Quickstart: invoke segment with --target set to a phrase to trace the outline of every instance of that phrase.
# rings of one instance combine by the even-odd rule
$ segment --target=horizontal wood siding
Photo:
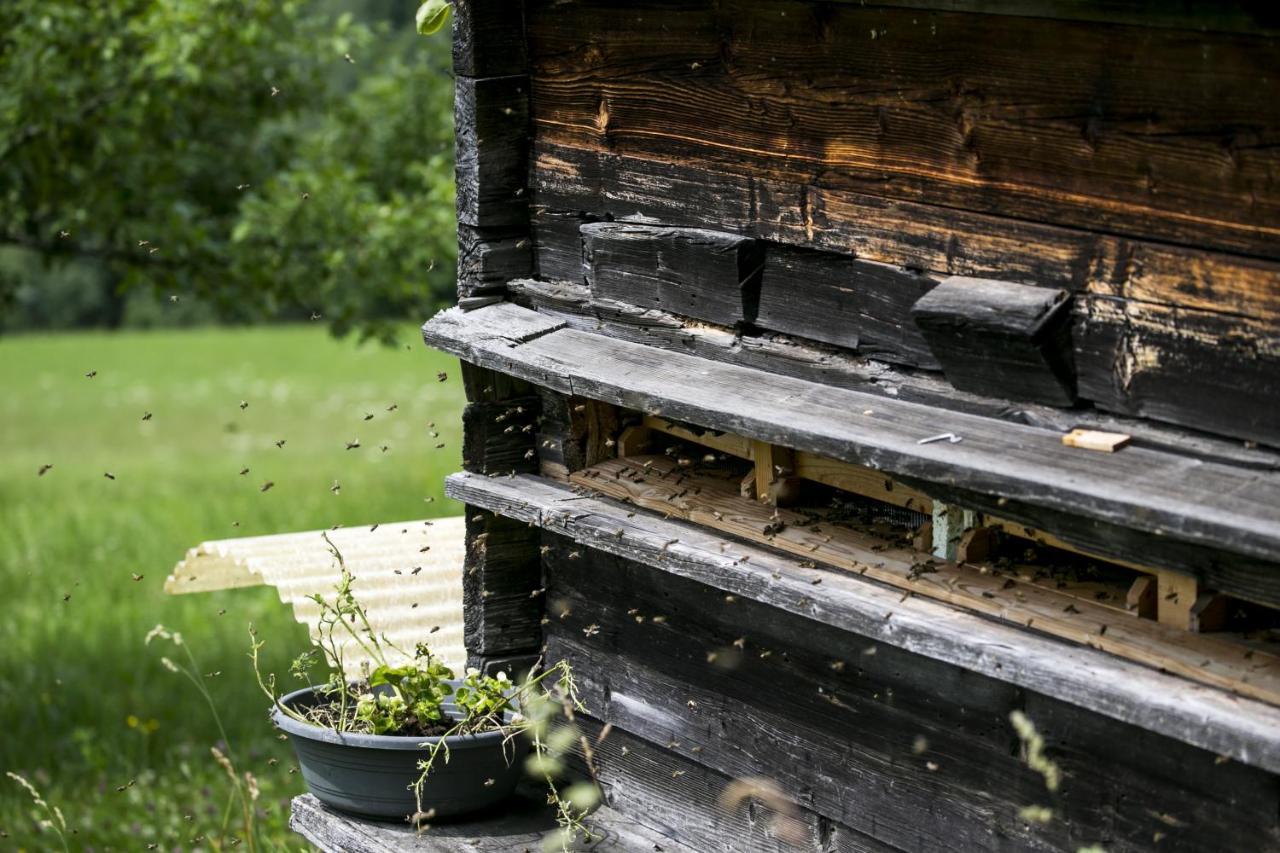
[[[1115,851],[1158,848],[1164,850],[1273,849],[1279,841],[1275,809],[1280,793],[1274,776],[1241,765],[1216,763],[1213,755],[936,661],[908,653],[633,563],[548,536],[548,652],[572,660],[589,709],[621,729],[729,777],[770,776],[803,807],[901,849],[1068,850],[1095,843]],[[1041,728],[1065,775],[1060,792],[1047,792],[1041,777],[1022,763],[1008,713],[1024,709]],[[1019,808],[1032,803],[1055,808],[1055,820],[1039,827],[1018,817]]]
[[[1280,122],[1280,60],[1272,36],[1143,28],[1105,23],[766,0],[690,3],[538,0],[529,7],[535,212],[647,217],[665,224],[726,230],[933,276],[970,275],[1067,288],[1088,296],[1075,302],[1081,394],[1104,408],[1267,443],[1280,444],[1280,405],[1272,393],[1280,348],[1280,194],[1275,179]],[[857,307],[808,326],[812,339],[843,345],[856,338],[866,351],[901,363],[937,366],[910,338],[865,333]],[[1177,392],[1181,358],[1230,377],[1211,399]],[[841,294],[818,282],[790,279],[783,288],[813,317]],[[1147,356],[1129,360],[1128,375],[1087,356],[1110,340]],[[767,274],[761,309],[761,326],[802,335],[785,308],[770,312]],[[900,326],[901,313],[873,287],[871,321]],[[1124,317],[1164,313],[1161,335],[1144,334]]]

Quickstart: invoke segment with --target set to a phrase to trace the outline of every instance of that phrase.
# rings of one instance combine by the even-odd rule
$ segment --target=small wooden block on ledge
[[[1124,447],[1129,443],[1131,437],[1126,434],[1084,429],[1075,429],[1062,436],[1062,443],[1066,446],[1111,453]]]
[[[738,235],[702,229],[670,227],[621,222],[582,224],[583,271],[593,297],[655,309],[726,326],[754,321],[757,313],[765,252],[762,242]]]
[[[1076,401],[1074,366],[1071,344],[1070,299],[1066,290],[952,275],[916,302],[911,313],[948,379],[958,390],[990,396],[1068,406]]]

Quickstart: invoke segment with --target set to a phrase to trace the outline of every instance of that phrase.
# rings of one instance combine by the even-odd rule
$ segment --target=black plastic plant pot
[[[271,714],[276,725],[290,737],[305,781],[311,793],[331,808],[362,817],[403,820],[415,813],[418,804],[411,786],[420,777],[419,762],[425,759],[429,746],[442,738],[394,736],[343,733],[297,721],[276,707]],[[446,737],[450,760],[440,755],[422,787],[421,809],[434,820],[463,815],[489,808],[510,796],[520,778],[526,748],[520,739],[507,740],[501,731]],[[303,709],[319,701],[310,687],[281,698],[286,707]],[[446,714],[457,713],[451,701],[444,704]]]

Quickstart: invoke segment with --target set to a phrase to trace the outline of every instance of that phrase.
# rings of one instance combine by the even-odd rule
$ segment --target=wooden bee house
[[[425,342],[461,358],[467,394],[465,471],[448,479],[448,493],[467,504],[466,647],[474,665],[513,670],[542,656],[571,661],[584,692],[590,731],[611,726],[594,759],[610,810],[665,851],[1247,851],[1280,849],[1280,472],[1280,20],[1263,4],[991,0],[853,2],[788,0],[457,0],[454,32],[458,134],[459,304],[425,324]]]

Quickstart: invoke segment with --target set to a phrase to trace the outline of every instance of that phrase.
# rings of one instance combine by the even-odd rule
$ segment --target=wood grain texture
[[[1066,291],[987,279],[953,276],[944,280],[913,304],[912,315],[948,379],[956,388],[974,393],[1069,407],[1075,402],[1075,375],[1071,339],[1070,301]]]
[[[1280,264],[1261,260],[981,214],[718,171],[700,171],[690,165],[554,145],[539,138],[533,177],[535,199],[540,208],[592,210],[597,216],[647,216],[675,225],[714,227],[784,243],[855,255],[860,259],[938,276],[969,275],[1064,288],[1087,295],[1076,299],[1076,322],[1088,321],[1087,334],[1075,335],[1075,357],[1082,395],[1113,411],[1126,414],[1142,410],[1114,391],[1113,361],[1090,356],[1095,350],[1144,349],[1144,364],[1168,363],[1180,367],[1228,376],[1230,385],[1212,400],[1178,392],[1178,374],[1159,376],[1141,398],[1146,411],[1171,423],[1280,446],[1280,433],[1268,418],[1258,425],[1254,401],[1261,399],[1268,414],[1279,409],[1273,387],[1280,309]],[[1142,335],[1125,314],[1166,314],[1157,334]],[[1251,360],[1233,357],[1232,352],[1258,352],[1263,357]],[[1090,308],[1104,301],[1118,307],[1110,311]],[[1194,317],[1195,323],[1173,321],[1168,315]]]
[[[1091,649],[1073,646],[960,611],[941,603],[902,594],[853,575],[800,568],[796,560],[749,543],[729,542],[721,535],[684,522],[668,520],[608,499],[583,496],[568,487],[525,474],[510,480],[458,474],[445,481],[448,495],[563,535],[590,548],[639,562],[671,575],[696,581],[741,599],[749,599],[864,638],[1036,692],[1272,772],[1280,772],[1280,709],[1170,676]]]
[[[674,228],[634,223],[598,223],[581,225],[584,276],[594,297],[624,302],[732,327],[756,319],[765,249],[756,241],[733,234],[703,229]]]
[[[764,803],[761,797],[750,797],[733,804],[721,800],[734,784],[734,780],[666,747],[670,742],[654,743],[615,727],[593,748],[594,762],[606,800],[615,811],[654,831],[703,853],[791,853],[808,849],[830,853],[899,853],[897,849],[797,805],[787,819],[779,820],[777,810]],[[603,730],[595,719],[579,717],[580,725],[593,741]]]
[[[466,507],[467,547],[463,571],[464,639],[470,666],[482,667],[486,659],[534,652],[542,642],[541,620],[542,606],[530,593],[542,586],[538,531],[525,524],[475,506]]]
[[[465,470],[486,474],[506,474],[514,472],[532,472],[537,470],[534,426],[539,413],[539,400],[535,395],[496,403],[480,402],[467,404],[463,412],[463,463]]]
[[[545,804],[545,793],[532,786],[523,786],[501,811],[450,822],[442,822],[421,833],[404,824],[361,820],[329,809],[309,794],[295,797],[291,804],[290,827],[324,853],[525,853],[542,849],[543,839],[556,828],[554,810]],[[600,834],[601,840],[580,849],[613,853],[651,853],[656,850],[690,853],[695,851],[636,824],[634,820],[606,807],[594,813],[590,821]]]
[[[1017,422],[1062,432],[1081,427],[1130,433],[1138,444],[1201,460],[1220,462],[1263,471],[1280,470],[1280,456],[1275,451],[1155,422],[1087,410],[1068,411],[1038,404],[1017,404],[997,398],[982,397],[958,391],[934,373],[897,368],[877,359],[862,358],[842,349],[807,343],[778,333],[740,334],[708,325],[691,326],[676,316],[617,303],[592,301],[587,287],[562,281],[525,281],[510,282],[511,293],[522,304],[578,330],[602,333],[612,337],[829,385]]]
[[[1280,77],[1272,38],[1055,21],[1009,16],[995,25],[985,16],[784,0],[680,3],[658,0],[556,2],[540,0],[528,6],[537,135],[578,146],[677,159],[706,167],[740,169],[781,180],[868,192],[885,198],[928,202],[1113,233],[1278,257],[1280,194],[1274,180],[1280,125]]]
[[[454,72],[456,76],[479,78],[527,74],[527,57],[524,24],[524,0],[453,0],[453,34],[452,47]]]
[[[923,274],[838,253],[812,250],[777,243],[768,245],[756,325],[762,328],[848,348],[866,356],[896,363],[936,369],[939,364],[913,323],[909,312],[914,302],[935,286],[936,280]]]
[[[459,224],[458,229],[457,288],[459,297],[464,297],[503,292],[508,281],[528,276],[533,272],[532,243],[527,230],[500,228],[477,228]]]
[[[872,644],[746,600],[728,601],[713,588],[667,577],[643,565],[588,552],[576,560],[558,560],[548,588],[568,612],[548,625],[550,654],[570,659],[584,687],[586,705],[608,722],[731,777],[770,777],[803,806],[894,846],[916,849],[1074,850],[1100,835],[1115,850],[1149,850],[1152,834],[1165,826],[1160,813],[1176,815],[1184,830],[1159,846],[1194,851],[1211,842],[1244,849],[1273,845],[1277,829],[1274,817],[1252,820],[1245,815],[1268,814],[1280,793],[1274,778],[1251,768],[1215,766],[1213,755],[1013,689],[1007,685]],[[1039,712],[1056,726],[1054,743],[1070,743],[1079,729],[1089,733],[1071,745],[1062,792],[1052,796],[1020,760],[1006,716],[1014,707]],[[1020,805],[1050,800],[1058,820],[1041,828],[1017,817]],[[1109,747],[1107,742],[1146,736],[1142,748]],[[1200,779],[1167,774],[1175,766],[1199,768]]]
[[[1270,561],[1280,550],[1280,521],[1272,509],[1280,503],[1280,476],[1190,460],[1137,446],[1104,459],[1081,455],[1061,445],[1059,433],[813,383],[562,328],[511,348],[494,329],[503,316],[521,310],[512,306],[495,306],[471,312],[444,311],[424,327],[426,342],[464,358],[569,393],[835,458],[894,474],[997,496],[1006,503],[1024,503],[1059,513],[1124,526],[1152,535]],[[961,443],[918,445],[918,439],[950,431],[965,438]],[[528,311],[521,324],[534,325],[540,315]]]
[[[529,145],[528,78],[524,76],[473,78],[459,76],[455,86],[455,147],[458,223],[475,227],[526,227],[528,222],[527,166]]]
[[[1073,334],[1080,394],[1115,412],[1175,422],[1273,445],[1280,444],[1280,329],[1211,312],[1091,296],[1083,301]]]

